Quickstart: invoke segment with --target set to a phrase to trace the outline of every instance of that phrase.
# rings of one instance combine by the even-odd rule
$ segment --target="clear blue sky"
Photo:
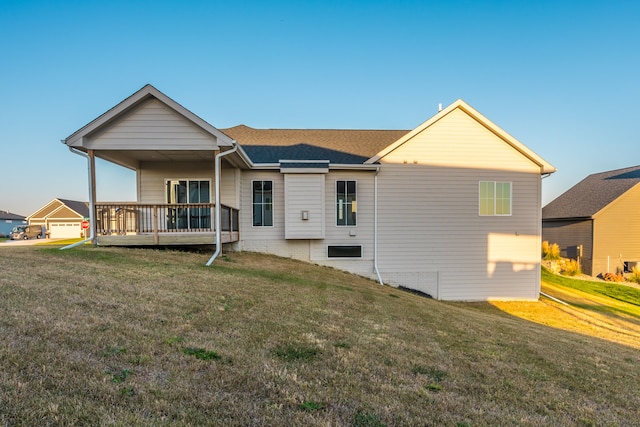
[[[59,142],[149,82],[212,125],[221,128],[242,124],[260,128],[412,129],[436,113],[439,102],[446,106],[460,97],[559,169],[543,183],[543,200],[545,204],[590,173],[640,164],[639,89],[640,85],[640,2],[636,1],[326,1],[72,1],[0,1],[0,209],[27,216],[55,197],[88,200],[86,161],[70,152]],[[135,196],[133,174],[105,164],[98,165],[98,200],[132,200]]]

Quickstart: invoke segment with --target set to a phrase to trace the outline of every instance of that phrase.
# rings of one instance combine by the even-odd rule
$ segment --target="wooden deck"
[[[215,245],[215,232],[214,223],[216,211],[215,205],[210,203],[196,204],[140,204],[128,202],[119,203],[113,202],[96,204],[96,243],[101,246],[176,246],[199,245]],[[239,210],[221,204],[220,208],[221,220],[221,244],[239,241]]]

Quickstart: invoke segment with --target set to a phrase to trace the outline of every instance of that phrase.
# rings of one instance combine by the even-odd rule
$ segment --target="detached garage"
[[[88,203],[64,199],[55,199],[50,202],[35,212],[27,218],[30,225],[44,225],[50,234],[50,238],[66,239],[83,237],[83,231],[81,225],[82,221],[89,218],[89,210]]]

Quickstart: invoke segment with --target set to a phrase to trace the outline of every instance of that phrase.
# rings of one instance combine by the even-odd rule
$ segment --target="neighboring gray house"
[[[608,272],[628,272],[636,265],[640,263],[640,165],[589,175],[543,208],[543,239],[560,246],[562,256],[574,259],[580,258],[581,267],[584,273],[595,276]]]
[[[0,210],[0,237],[9,237],[11,231],[13,227],[20,225],[24,225],[28,224],[28,223],[25,217],[11,213],[7,211]]]
[[[444,300],[536,300],[540,293],[541,177],[556,169],[460,99],[413,130],[324,130],[254,129],[243,125],[225,129],[215,128],[149,84],[64,140],[72,151],[86,156],[93,172],[96,156],[136,172],[137,203],[115,203],[95,200],[95,182],[92,191],[95,242],[99,245],[130,245],[213,244],[216,220],[220,217],[221,242],[231,249],[264,252],[339,268],[397,286],[405,286]]]

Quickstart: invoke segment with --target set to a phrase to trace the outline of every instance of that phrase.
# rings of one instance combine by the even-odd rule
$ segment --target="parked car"
[[[12,229],[10,238],[13,240],[25,240],[36,237],[35,238],[39,239],[46,236],[46,230],[44,226],[40,225],[25,225],[23,226],[17,226]]]

